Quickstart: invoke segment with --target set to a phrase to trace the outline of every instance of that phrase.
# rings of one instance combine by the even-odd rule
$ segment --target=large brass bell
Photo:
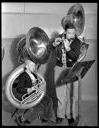
[[[70,9],[69,9],[67,14],[65,14],[67,15],[63,17],[61,21],[61,22],[63,29],[65,29],[65,25],[69,22],[73,23],[76,29],[76,32],[77,36],[81,35],[82,31],[83,33],[85,22],[85,15],[83,7],[81,4],[76,4],[72,6],[71,7]]]
[[[41,28],[37,27],[32,27],[34,28],[31,28],[28,32],[26,36],[26,48],[31,59],[32,60],[35,62],[41,63],[41,64],[46,62],[49,56],[49,52],[48,48],[49,44],[49,39],[47,35]]]

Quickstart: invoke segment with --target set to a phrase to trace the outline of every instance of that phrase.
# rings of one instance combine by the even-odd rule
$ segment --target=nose
[[[74,35],[71,34],[70,37],[73,38],[74,38]]]

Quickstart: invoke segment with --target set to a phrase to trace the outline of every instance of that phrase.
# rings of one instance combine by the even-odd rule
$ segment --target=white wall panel
[[[50,38],[51,33],[56,30],[58,31],[62,29],[61,25],[60,24],[61,16],[55,15],[34,15],[26,14],[25,17],[25,32],[26,32],[31,28],[37,26],[35,27],[39,27],[43,29],[48,35]]]
[[[24,15],[14,14],[2,14],[2,38],[14,38],[19,35],[24,33],[25,32],[24,27],[25,29],[24,24],[25,26],[24,21]]]
[[[95,14],[86,14],[85,17],[85,25],[83,33],[84,37],[86,37],[88,39],[97,39],[97,15]]]
[[[7,2],[9,3],[2,3],[2,12],[5,13],[23,13],[24,11],[24,3],[13,3]]]
[[[22,15],[18,14],[3,14],[2,17],[2,37],[5,38],[14,38],[16,35],[20,34],[25,33],[32,27],[37,26],[43,28],[41,29],[45,29],[49,36],[50,36],[53,31],[59,31],[63,30],[61,26],[61,22],[62,16],[60,15],[41,15],[37,14],[39,15],[27,14],[23,15],[22,13]],[[85,24],[84,30],[82,34],[85,38],[90,39],[97,39],[97,15],[89,14],[91,15],[87,14],[89,15],[86,15]]]
[[[24,6],[25,8],[25,13],[50,13],[63,14],[63,15],[67,13],[68,9],[73,5],[76,3],[33,3],[35,2],[29,3],[13,3],[7,2],[9,3],[2,3],[2,11],[6,13],[6,12],[13,13],[11,12],[15,13],[13,12],[19,13],[17,12],[24,13]],[[97,3],[81,3],[83,6],[86,14],[89,13],[97,13]]]
[[[66,14],[68,10],[73,4],[74,3],[24,3],[2,3],[3,5],[3,12],[6,12],[2,14],[2,37],[5,38],[13,38],[17,35],[21,33],[26,33],[31,27],[36,26],[44,28],[50,36],[53,31],[61,31],[62,29],[61,24],[61,20],[64,15],[65,14]],[[83,6],[85,11],[85,25],[84,32],[81,34],[83,35],[87,38],[92,39],[96,39],[97,37],[97,4],[93,3],[82,3]],[[25,11],[24,9],[25,6]]]

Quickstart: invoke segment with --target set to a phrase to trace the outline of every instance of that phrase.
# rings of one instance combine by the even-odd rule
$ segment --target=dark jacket
[[[68,67],[72,67],[75,62],[76,62],[79,57],[80,53],[81,42],[77,37],[76,35],[75,38],[73,42],[72,42],[70,46],[71,50],[67,52],[66,50],[66,62]],[[64,65],[62,63],[62,43],[61,43],[56,47],[55,48],[52,44],[54,42],[51,42],[51,45],[50,48],[52,51],[55,50],[55,54],[56,58],[55,56],[56,60],[56,65],[60,66]],[[59,35],[58,37],[62,38],[63,34]]]
[[[32,87],[32,85],[33,87],[32,82],[29,75],[25,72],[24,72],[19,76],[18,81],[18,82],[16,90],[18,93],[25,94],[27,91],[27,89]]]

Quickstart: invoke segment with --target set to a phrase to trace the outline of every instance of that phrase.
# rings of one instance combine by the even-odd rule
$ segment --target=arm
[[[50,40],[50,43],[49,47],[52,52],[62,41],[62,35],[63,34],[59,35],[55,38]]]

